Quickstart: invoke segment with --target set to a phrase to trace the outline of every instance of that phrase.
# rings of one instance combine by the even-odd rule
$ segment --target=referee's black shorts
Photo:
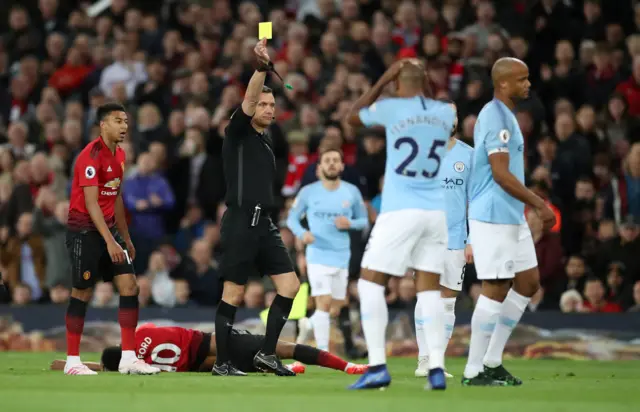
[[[245,285],[250,275],[255,274],[262,276],[268,276],[282,274],[294,271],[292,262],[286,248],[283,243],[278,229],[264,210],[256,227],[251,227],[253,208],[243,208],[229,205],[222,219],[220,244],[221,248],[220,271],[223,279],[239,285]]]
[[[125,274],[135,274],[135,270],[129,257],[126,253],[126,244],[114,226],[110,229],[116,241],[118,242],[125,252],[127,260],[119,265],[112,262],[105,242],[100,233],[94,230],[84,230],[76,231],[69,229],[66,235],[66,244],[70,259],[72,271],[72,286],[77,289],[83,289],[92,288],[98,280],[102,280],[106,282],[111,282],[114,276]]]

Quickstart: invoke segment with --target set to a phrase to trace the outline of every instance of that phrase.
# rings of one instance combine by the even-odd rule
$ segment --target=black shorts
[[[256,227],[251,227],[252,208],[240,208],[231,206],[227,209],[222,219],[220,244],[221,248],[220,271],[223,279],[244,286],[251,274],[262,275],[276,275],[295,271],[287,250],[282,241],[279,230],[274,224],[270,217],[264,215],[264,211]]]
[[[111,282],[114,276],[125,274],[135,274],[134,268],[130,260],[120,264],[114,264],[111,260],[106,243],[99,232],[90,230],[75,231],[71,230],[67,230],[66,239],[66,244],[70,259],[72,274],[72,287],[79,289],[85,289],[93,287],[99,279],[107,282]],[[111,227],[111,232],[118,243],[126,252],[126,244],[118,232],[115,227]]]
[[[264,340],[264,335],[254,335],[245,330],[236,329],[232,329],[229,342],[230,348],[230,359],[237,368],[246,373],[257,372],[257,371],[253,365],[253,357],[261,350]]]

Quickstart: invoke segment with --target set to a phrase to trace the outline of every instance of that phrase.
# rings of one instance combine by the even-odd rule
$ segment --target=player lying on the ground
[[[209,333],[178,327],[157,327],[152,324],[144,324],[135,331],[136,355],[147,363],[167,372],[210,372],[216,359],[216,342]],[[282,359],[293,359],[299,362],[287,366],[296,373],[304,373],[305,365],[316,365],[342,371],[348,374],[363,374],[367,369],[367,365],[352,364],[330,353],[310,346],[278,341],[275,353]],[[253,365],[253,357],[261,349],[264,335],[253,335],[247,331],[233,329],[230,340],[231,358],[234,365],[244,372],[257,372]],[[120,347],[109,347],[102,352],[101,363],[85,362],[86,366],[95,371],[117,371],[121,353]],[[62,370],[65,364],[64,360],[54,360],[51,365],[51,370]]]

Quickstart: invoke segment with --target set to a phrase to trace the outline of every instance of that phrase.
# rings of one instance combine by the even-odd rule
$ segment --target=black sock
[[[339,328],[343,335],[344,339],[345,351],[350,352],[354,347],[352,336],[352,330],[350,316],[350,311],[348,306],[344,306],[341,310],[339,314]]]
[[[220,301],[216,311],[215,326],[216,352],[216,363],[220,365],[229,360],[229,340],[234,321],[237,308],[229,304],[224,301]]]
[[[264,342],[263,345],[262,352],[268,355],[274,354],[276,349],[277,342],[281,332],[288,319],[293,303],[293,299],[284,297],[278,294],[274,299],[269,311]]]
[[[301,344],[297,344],[294,349],[293,359],[297,361],[301,362],[307,365],[317,365],[320,351],[319,349],[306,345]]]

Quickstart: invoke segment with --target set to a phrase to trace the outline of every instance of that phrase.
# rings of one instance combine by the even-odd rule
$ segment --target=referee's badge
[[[465,170],[465,166],[463,162],[459,161],[454,164],[454,170],[459,173],[461,173]]]
[[[85,170],[85,174],[86,178],[91,179],[94,177],[95,177],[96,172],[94,167],[90,166],[88,166]]]
[[[350,206],[350,202],[348,200],[344,200],[346,201],[343,201],[342,206],[344,208],[349,208]]]
[[[499,136],[500,140],[505,144],[509,142],[511,136],[508,130],[504,129],[500,131]]]

